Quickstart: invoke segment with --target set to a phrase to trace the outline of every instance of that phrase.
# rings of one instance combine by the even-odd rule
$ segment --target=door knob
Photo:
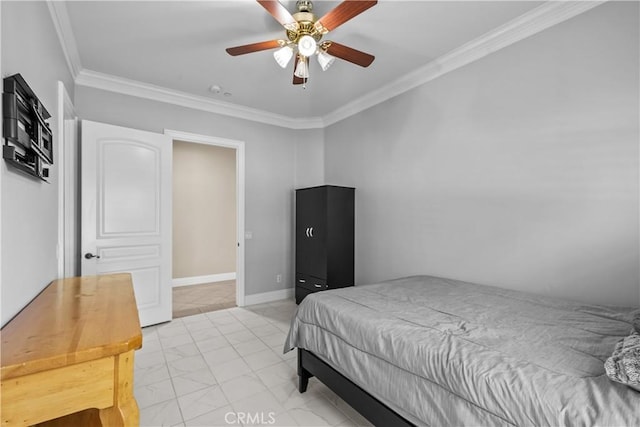
[[[84,255],[84,258],[88,260],[94,258],[95,258],[99,259],[100,257],[99,255],[95,255],[89,252]]]

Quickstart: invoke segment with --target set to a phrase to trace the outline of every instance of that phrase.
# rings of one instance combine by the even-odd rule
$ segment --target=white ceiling
[[[69,1],[66,6],[81,65],[85,69],[294,118],[322,117],[378,88],[385,86],[414,70],[536,7],[543,2],[515,1],[383,1],[324,37],[377,56],[369,69],[338,60],[324,73],[314,61],[311,66],[311,75],[306,89],[292,85],[292,67],[284,70],[277,65],[270,50],[236,57],[228,56],[224,48],[285,37],[283,28],[254,0],[228,1]],[[319,18],[341,2],[335,1],[314,1],[314,12]],[[219,85],[232,96],[215,95],[208,90],[213,83]],[[295,11],[295,1],[281,1],[291,11]]]

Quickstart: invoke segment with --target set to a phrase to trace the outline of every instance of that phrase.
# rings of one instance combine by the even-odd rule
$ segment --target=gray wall
[[[80,118],[161,133],[165,129],[169,129],[244,141],[246,165],[245,188],[245,229],[252,232],[254,238],[245,241],[245,294],[249,295],[293,287],[293,190],[296,186],[296,142],[314,140],[321,145],[322,131],[296,131],[218,115],[154,101],[146,100],[90,88],[76,86],[75,105]],[[282,274],[282,283],[276,283],[276,274]]]
[[[324,130],[309,130],[306,137],[299,138],[295,146],[296,172],[296,188],[301,188],[322,185],[325,183],[324,168]]]
[[[57,131],[56,127],[57,113],[57,80],[63,81],[69,93],[73,97],[73,83],[45,2],[13,2],[3,1],[1,5],[2,25],[1,31],[2,77],[20,72],[53,117],[49,120],[54,134],[54,154],[56,163],[50,171],[51,177],[48,184],[25,176],[8,169],[5,161],[0,161],[2,207],[1,222],[2,231],[1,288],[1,321],[3,325],[15,315],[49,283],[57,277],[56,247],[57,243],[58,200]]]
[[[357,281],[362,283],[411,274],[426,273],[604,302],[638,304],[638,92],[638,3],[609,3],[323,130],[293,131],[83,87],[76,88],[75,103],[81,118],[158,132],[167,128],[246,141],[246,229],[253,232],[253,240],[246,241],[246,291],[247,295],[291,287],[293,267],[293,189],[326,183],[357,186]],[[4,325],[56,276],[57,210],[57,166],[53,166],[50,184],[40,183],[9,171],[4,162],[0,162],[2,200],[1,319]],[[2,2],[2,76],[21,72],[53,115],[51,123],[56,134],[56,81],[62,80],[73,98],[75,92],[47,8],[44,2]],[[278,273],[283,274],[282,284],[274,282]]]
[[[357,240],[356,262],[358,284],[414,274],[430,274],[605,303],[639,304],[639,245],[638,241],[639,41],[638,2],[608,3],[325,129],[325,171],[327,183],[357,186]]]

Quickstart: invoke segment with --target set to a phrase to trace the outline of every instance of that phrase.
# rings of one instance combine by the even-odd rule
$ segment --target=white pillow
[[[611,356],[606,361],[604,366],[607,376],[612,380],[626,385],[640,392],[640,335],[637,331],[632,333],[617,343]]]

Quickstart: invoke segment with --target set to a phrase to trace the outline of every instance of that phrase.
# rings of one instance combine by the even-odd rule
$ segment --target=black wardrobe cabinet
[[[310,293],[354,285],[354,204],[355,188],[334,186],[320,186],[296,190],[296,283],[295,290],[297,305]]]

